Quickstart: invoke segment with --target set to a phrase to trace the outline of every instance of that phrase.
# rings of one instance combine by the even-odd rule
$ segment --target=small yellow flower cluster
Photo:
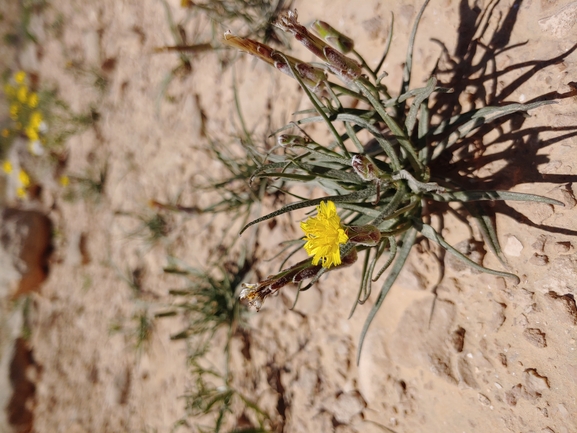
[[[53,119],[54,100],[52,94],[44,92],[36,93],[31,77],[25,71],[19,71],[11,75],[0,91],[4,93],[9,106],[10,121],[0,127],[0,154],[7,155],[6,160],[0,160],[0,176],[5,176],[8,196],[11,199],[17,198],[26,199],[30,197],[35,183],[30,179],[35,177],[23,168],[28,166],[27,161],[33,161],[33,159],[24,157],[21,151],[24,143],[31,155],[41,156],[46,154],[45,145],[51,141],[46,122],[46,117]],[[58,184],[65,188],[71,183],[67,175],[62,175],[57,180]],[[35,162],[31,162],[33,167]]]
[[[38,94],[30,89],[28,84],[27,75],[24,71],[19,71],[13,75],[12,80],[4,85],[4,91],[9,103],[9,113],[10,117],[14,122],[13,128],[4,128],[1,132],[1,138],[10,139],[15,135],[24,134],[30,141],[29,150],[32,154],[39,155],[44,154],[41,135],[45,131],[46,127],[43,114],[38,108],[39,100]]]
[[[9,160],[2,161],[2,170],[6,175],[11,177],[15,184],[16,192],[16,196],[21,199],[27,198],[28,194],[28,189],[31,184],[30,176],[28,174],[24,169],[20,168],[16,169],[13,165]]]

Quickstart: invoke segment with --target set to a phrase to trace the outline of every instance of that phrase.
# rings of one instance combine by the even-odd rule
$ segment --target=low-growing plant
[[[65,200],[72,201],[79,196],[86,200],[90,200],[96,203],[100,201],[105,191],[106,184],[108,173],[108,164],[104,163],[99,169],[92,167],[87,168],[82,174],[72,174],[67,177],[66,186],[70,185],[70,188],[66,191]]]
[[[245,325],[246,310],[241,307],[238,295],[241,284],[246,278],[252,267],[253,259],[249,254],[241,254],[236,262],[219,260],[214,266],[209,266],[210,271],[190,267],[172,258],[164,272],[183,276],[186,282],[185,287],[169,290],[175,300],[170,308],[155,317],[179,316],[185,323],[184,329],[171,336],[173,340],[186,340],[189,346],[188,360],[194,380],[184,395],[186,403],[187,415],[194,419],[195,427],[202,432],[238,431],[249,432],[266,432],[266,426],[270,424],[270,417],[252,401],[233,386],[234,376],[229,355],[230,342]],[[220,349],[216,347],[215,334],[220,330],[225,331],[224,349],[225,357],[222,370],[210,365],[206,356],[209,350]],[[221,251],[222,256],[231,256],[227,251]],[[184,419],[179,423],[188,425],[188,421]]]
[[[187,414],[197,419],[209,416],[211,421],[206,421],[205,426],[198,421],[195,425],[199,432],[216,433],[223,431],[243,433],[266,433],[270,431],[267,427],[271,425],[269,414],[265,412],[253,401],[231,385],[229,375],[223,375],[216,370],[204,367],[195,360],[192,364],[192,372],[195,380],[191,388],[185,397]],[[239,407],[243,408],[241,414],[237,413]]]
[[[186,280],[186,287],[170,290],[169,294],[173,296],[178,300],[173,305],[173,311],[183,315],[186,320],[186,327],[171,337],[174,339],[195,338],[193,342],[195,346],[193,353],[198,354],[202,353],[218,329],[227,328],[228,340],[244,322],[244,311],[240,307],[238,292],[241,283],[251,270],[252,258],[242,253],[236,263],[229,262],[212,266],[209,271],[188,266],[173,258],[165,269],[167,273],[182,275]]]
[[[318,36],[300,24],[295,10],[281,15],[275,24],[278,28],[289,33],[320,59],[320,63],[306,63],[254,40],[225,33],[223,42],[253,55],[297,80],[315,108],[297,113],[303,117],[276,132],[277,142],[284,152],[268,155],[269,163],[261,165],[253,174],[253,178],[271,178],[304,183],[321,188],[326,196],[313,199],[304,198],[248,223],[241,232],[258,223],[298,209],[316,206],[317,214],[300,223],[304,236],[298,241],[310,257],[255,284],[244,284],[240,297],[259,310],[266,297],[293,282],[304,292],[325,273],[354,263],[359,253],[364,255],[360,287],[352,309],[368,300],[374,282],[388,272],[363,328],[358,349],[360,355],[364,338],[372,321],[404,265],[419,235],[433,242],[477,270],[519,281],[514,274],[481,266],[449,244],[429,222],[427,210],[432,203],[458,202],[477,223],[487,245],[506,266],[492,222],[474,202],[500,200],[538,202],[554,205],[564,205],[558,201],[536,195],[502,191],[469,191],[442,173],[431,172],[430,167],[483,125],[516,113],[529,111],[551,102],[543,101],[525,104],[512,103],[475,109],[447,118],[438,119],[428,110],[436,94],[452,91],[439,85],[435,76],[431,76],[424,87],[411,86],[414,41],[420,19],[427,4],[427,0],[418,14],[410,35],[402,82],[398,94],[394,96],[381,81],[386,74],[380,71],[392,40],[392,25],[385,51],[377,67],[371,68],[354,49],[354,42],[323,21],[315,21],[312,26]],[[300,128],[311,123],[325,123],[332,138],[325,142],[315,140]],[[351,108],[344,105],[342,96],[355,100]],[[340,79],[343,85],[330,81],[327,73]],[[360,59],[360,63],[346,54],[352,51]],[[297,126],[296,134],[285,133]]]
[[[254,171],[263,165],[268,157],[256,149],[254,134],[246,127],[237,93],[234,88],[236,114],[239,122],[239,130],[234,136],[224,140],[207,137],[208,145],[200,149],[206,153],[208,158],[219,162],[221,166],[216,177],[212,172],[202,173],[204,179],[195,184],[195,188],[200,191],[209,193],[211,197],[215,197],[212,203],[204,206],[186,206],[180,203],[180,195],[173,200],[167,202],[155,200],[150,201],[151,207],[164,211],[188,214],[226,214],[230,222],[222,231],[220,245],[228,244],[228,250],[234,245],[236,241],[228,242],[231,238],[230,231],[237,229],[248,221],[255,206],[260,204],[266,196],[276,195],[283,186],[282,180],[273,183],[253,178]]]
[[[199,1],[181,0],[181,7],[187,11],[181,20],[175,20],[171,7],[166,0],[162,0],[168,24],[174,44],[158,47],[154,50],[159,53],[176,53],[179,58],[179,62],[165,77],[160,85],[159,97],[157,101],[157,110],[160,109],[160,100],[167,95],[168,87],[175,77],[185,75],[192,71],[194,58],[203,53],[208,52],[223,53],[219,38],[222,31],[232,28],[237,29],[243,36],[259,38],[283,44],[282,36],[272,24],[278,15],[286,9],[285,0],[217,0]],[[223,65],[229,63],[231,56],[224,55],[219,59]],[[198,25],[201,14],[208,25],[204,26]],[[187,32],[187,27],[190,22],[195,22],[192,32]]]
[[[33,166],[43,161],[55,166],[59,157],[63,153],[63,145],[70,136],[81,131],[97,120],[97,113],[92,110],[86,113],[77,114],[72,111],[66,103],[59,98],[56,90],[47,90],[38,86],[38,76],[28,74],[24,71],[19,71],[5,78],[3,92],[9,106],[9,119],[0,126],[0,156],[2,160],[2,170],[9,180],[8,187],[14,190],[17,198],[24,199],[28,197],[30,191],[35,184],[34,173],[30,173],[31,167],[25,167],[20,148],[25,149],[24,153],[28,155],[28,165]],[[59,176],[59,182],[61,186],[66,187],[70,179],[66,176]]]

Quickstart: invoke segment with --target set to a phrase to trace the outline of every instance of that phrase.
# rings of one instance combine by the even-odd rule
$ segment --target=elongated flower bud
[[[330,44],[335,47],[344,54],[345,54],[353,50],[354,46],[354,40],[348,37],[349,36],[344,35],[325,22],[320,20],[315,20],[311,26],[319,35],[323,39]]]
[[[224,38],[223,42],[227,45],[248,53],[273,66],[282,72],[293,77],[291,68],[297,72],[307,87],[314,91],[318,90],[327,77],[324,71],[320,69],[293,57],[282,54],[271,47],[254,40],[233,35],[230,31],[224,32]]]
[[[362,155],[358,154],[354,155],[351,161],[351,165],[356,174],[363,180],[368,182],[373,181],[379,179],[380,171],[368,158]]]
[[[286,134],[282,134],[277,137],[277,144],[281,147],[285,148],[289,148],[293,146],[305,146],[308,140],[304,137],[297,135]]]
[[[321,59],[326,62],[329,69],[346,83],[351,83],[360,77],[362,72],[361,67],[356,61],[347,57],[343,54],[326,44],[323,40],[312,34],[303,26],[298,21],[298,15],[296,9],[280,15],[278,20],[273,24],[282,30],[294,35],[295,39]]]
[[[370,246],[375,246],[380,242],[381,238],[381,234],[378,228],[372,225],[364,225],[362,226],[348,226],[345,231],[349,239],[349,242],[361,245]]]
[[[262,306],[266,297],[277,292],[281,288],[290,283],[298,284],[304,280],[316,277],[323,268],[321,265],[313,265],[313,258],[308,259],[300,262],[287,269],[282,271],[275,275],[268,276],[265,280],[255,284],[243,283],[239,297],[241,301],[246,301],[250,307],[254,307],[258,312]],[[355,247],[342,258],[342,262],[338,265],[331,268],[330,271],[350,266],[359,258]]]

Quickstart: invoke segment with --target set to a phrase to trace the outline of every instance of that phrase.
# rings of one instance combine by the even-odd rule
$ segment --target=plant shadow
[[[500,0],[493,0],[483,11],[476,6],[470,7],[468,0],[461,0],[459,9],[461,22],[458,31],[458,40],[453,54],[440,40],[433,40],[442,47],[442,54],[433,72],[441,86],[453,89],[453,93],[441,93],[429,111],[436,114],[441,119],[448,119],[466,111],[458,95],[469,94],[468,104],[473,104],[478,108],[489,106],[502,106],[511,103],[510,96],[543,69],[564,63],[565,59],[577,50],[577,43],[561,55],[547,59],[533,59],[513,64],[501,70],[497,69],[498,57],[524,46],[527,42],[511,44],[512,35],[523,0],[516,0],[505,13],[496,10]],[[507,190],[522,183],[548,183],[560,186],[569,201],[574,201],[571,184],[577,181],[577,174],[541,174],[538,167],[551,162],[543,150],[577,135],[577,126],[524,126],[528,116],[523,113],[515,113],[490,122],[445,150],[445,156],[431,163],[431,173],[442,173],[442,177],[457,184],[480,190]],[[535,223],[504,202],[485,204],[478,204],[493,221],[497,213],[505,214],[521,223],[547,231],[567,235],[577,235],[577,231]],[[563,93],[555,91],[539,95],[525,102],[553,101],[577,97],[577,82],[568,82],[569,91]],[[504,75],[523,72],[512,81],[503,85]],[[435,212],[447,211],[447,205],[435,204]],[[541,138],[545,132],[549,138]]]

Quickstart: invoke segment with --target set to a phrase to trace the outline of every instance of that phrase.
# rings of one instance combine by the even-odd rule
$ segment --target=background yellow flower
[[[28,98],[28,88],[25,86],[20,86],[17,91],[17,95],[18,101],[22,103],[22,104],[26,103],[26,102]]]
[[[38,104],[38,95],[34,92],[32,92],[29,96],[28,100],[28,104],[31,108],[35,108]]]
[[[2,163],[2,167],[3,171],[7,174],[9,174],[12,172],[13,168],[12,164],[10,161],[6,160]]]
[[[14,75],[14,79],[18,84],[22,84],[24,81],[26,77],[26,73],[23,71],[19,71]]]

